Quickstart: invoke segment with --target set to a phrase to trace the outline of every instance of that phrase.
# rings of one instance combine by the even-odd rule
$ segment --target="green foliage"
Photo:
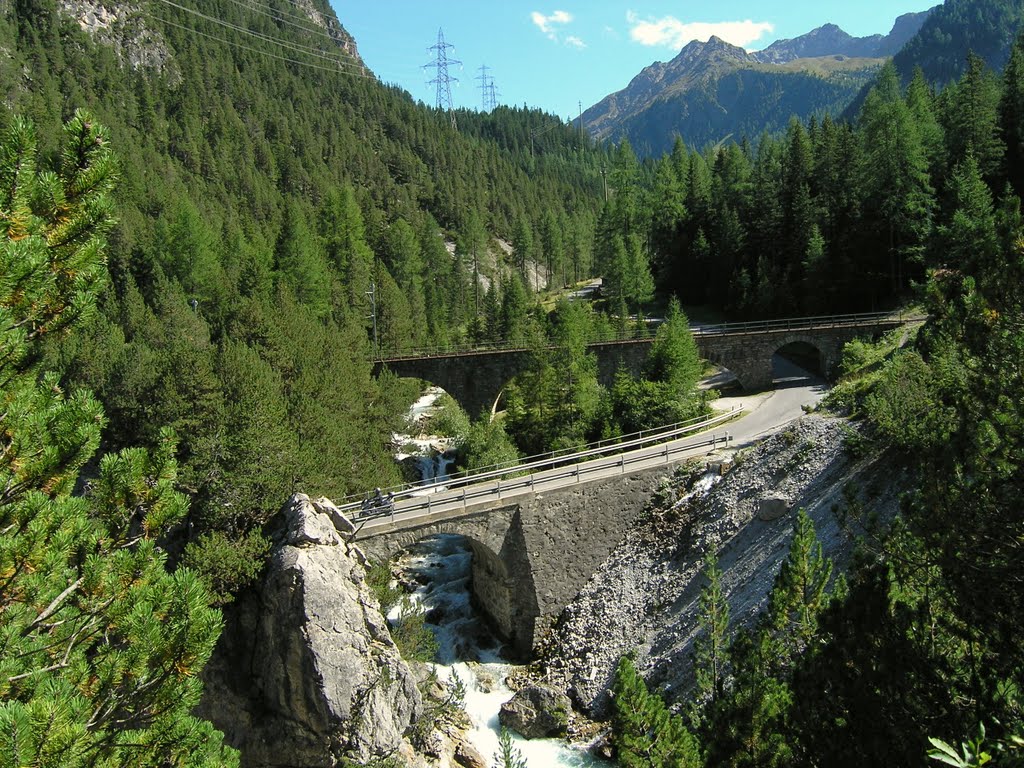
[[[458,466],[465,469],[472,469],[497,465],[515,463],[519,458],[519,453],[506,432],[502,422],[491,418],[490,414],[485,413],[472,423],[465,439],[460,446],[457,461]]]
[[[865,409],[872,421],[890,441],[904,449],[909,449],[933,444],[944,439],[948,415],[942,413],[935,391],[935,384],[930,368],[916,352],[908,351],[895,356],[884,368],[877,384],[865,401]]]
[[[261,572],[270,548],[270,541],[256,531],[249,531],[234,539],[220,530],[213,530],[201,535],[187,545],[181,564],[199,573],[208,587],[215,605],[222,605],[232,601],[234,592],[241,585],[252,583]]]
[[[15,765],[64,766],[122,765],[237,766],[238,755],[223,746],[220,733],[190,715],[203,690],[199,675],[220,633],[221,620],[199,575],[185,568],[168,573],[165,554],[155,543],[186,515],[188,501],[176,491],[175,439],[171,431],[161,430],[155,450],[129,449],[101,456],[83,495],[71,495],[83,469],[97,449],[104,418],[98,403],[84,392],[66,395],[55,376],[37,366],[43,337],[67,331],[90,314],[104,278],[105,236],[111,226],[110,195],[115,179],[107,134],[88,115],[79,111],[65,126],[59,170],[39,172],[32,126],[16,118],[0,142],[0,195],[5,200],[0,247],[0,347],[0,394],[5,448],[0,464],[0,528],[0,573],[0,763]]]
[[[771,619],[776,629],[781,631],[796,648],[806,647],[816,633],[818,616],[825,606],[827,597],[826,589],[832,574],[832,563],[823,557],[821,544],[817,539],[813,524],[805,510],[801,509],[797,515],[790,551],[780,570],[771,596],[770,609]]]
[[[689,327],[689,322],[677,299],[673,297],[670,301],[667,315],[664,323],[659,326],[646,363],[648,377],[653,381],[666,383],[681,399],[690,396],[702,373],[702,365],[695,341]]]
[[[624,656],[619,661],[612,690],[613,738],[618,763],[625,768],[694,768],[702,764],[697,743],[679,716],[671,713],[659,695],[650,692],[629,656]]]
[[[453,446],[457,447],[463,443],[469,434],[471,427],[469,418],[466,413],[451,396],[445,393],[435,403],[436,411],[425,428],[429,430],[428,434],[434,434],[452,439]]]
[[[701,702],[709,701],[712,705],[723,694],[726,676],[729,618],[729,607],[721,582],[721,574],[715,553],[709,552],[705,560],[704,574],[707,581],[701,591],[698,616],[698,635],[694,642],[694,674],[697,686],[697,699]]]
[[[397,618],[389,624],[392,638],[398,648],[401,655],[405,661],[432,662],[437,654],[438,644],[433,632],[426,624],[426,613],[422,607],[414,603],[406,595],[399,601],[400,609]]]
[[[499,739],[499,748],[493,757],[495,768],[527,768],[527,763],[520,752],[515,746],[511,733],[503,727],[500,732]]]
[[[41,325],[52,331],[86,311],[71,337],[48,334],[43,351],[67,391],[88,386],[105,406],[104,444],[115,450],[138,445],[158,447],[162,425],[178,433],[179,482],[192,501],[189,556],[224,598],[258,570],[258,530],[292,491],[341,496],[400,481],[387,447],[395,409],[388,382],[375,380],[368,359],[381,350],[459,343],[485,319],[473,279],[497,235],[510,240],[515,224],[533,211],[549,211],[541,241],[556,256],[559,233],[572,232],[582,266],[599,202],[601,150],[579,142],[578,131],[536,111],[513,108],[460,116],[458,134],[433,110],[416,105],[407,93],[354,74],[340,46],[322,51],[343,61],[337,72],[299,53],[314,43],[307,32],[236,3],[217,10],[222,27],[170,6],[152,18],[130,8],[119,22],[129,36],[144,23],[148,43],[169,54],[158,67],[131,68],[110,44],[85,32],[54,3],[14,3],[0,26],[0,44],[8,54],[9,71],[32,72],[25,83],[0,75],[5,103],[38,119],[42,156],[58,157],[59,118],[85,105],[104,120],[121,150],[120,223],[113,226],[107,254],[112,281],[99,302],[50,318],[40,303]],[[89,287],[107,272],[72,252],[83,221],[68,219],[51,252],[66,267],[66,279]],[[104,180],[105,171],[75,179],[70,192],[41,181],[31,193],[58,218],[70,210],[68,203]],[[11,183],[19,171],[9,166],[3,209],[12,212],[9,235],[24,235],[29,188]],[[507,321],[525,338],[529,303],[522,289]],[[285,64],[270,39],[294,47],[295,58],[318,67]],[[13,283],[28,275],[23,253],[3,273]],[[371,291],[376,304],[378,348],[372,345]],[[240,557],[218,556],[213,541],[240,550]],[[550,127],[531,149],[530,135],[541,121]],[[62,157],[69,162],[86,148],[71,144]],[[447,239],[461,240],[454,259],[444,247]],[[507,267],[500,263],[488,277],[499,283]],[[92,198],[91,206],[110,206],[110,199]]]
[[[371,562],[366,572],[366,581],[371,591],[378,602],[382,613],[386,616],[394,606],[401,602],[403,592],[395,581],[389,562],[385,560],[377,560]]]

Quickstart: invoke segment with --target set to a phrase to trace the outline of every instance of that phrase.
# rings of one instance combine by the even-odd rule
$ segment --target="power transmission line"
[[[337,43],[337,39],[319,25],[309,19],[294,21],[297,17],[282,13],[267,6],[244,0],[229,0],[234,4],[244,8],[249,11],[295,28],[307,34],[314,35],[325,38]]]
[[[455,46],[445,41],[442,28],[438,30],[438,43],[427,49],[435,53],[435,60],[423,68],[435,68],[436,76],[428,84],[436,86],[436,106],[438,110],[447,110],[450,116],[452,128],[457,130],[457,125],[451,93],[451,82],[458,82],[458,79],[450,75],[448,69],[450,65],[462,65],[460,61],[448,57],[448,49],[454,50]]]
[[[147,11],[142,11],[143,14],[168,26],[242,50],[311,69],[358,77],[376,81],[375,77],[362,69],[358,71],[348,70],[338,67],[329,67],[294,59],[276,54],[269,51],[260,50],[246,45],[203,32],[191,27],[177,23]],[[336,60],[336,64],[344,64],[342,60]]]
[[[225,28],[253,37],[261,41],[273,44],[290,51],[329,61],[340,67],[344,66],[356,68],[360,74],[365,74],[365,68],[348,57],[342,58],[312,47],[281,40],[271,35],[253,31],[239,25],[218,18],[169,0],[158,0],[166,5],[183,11]],[[176,24],[160,17],[156,17],[170,24],[201,34],[195,29]]]

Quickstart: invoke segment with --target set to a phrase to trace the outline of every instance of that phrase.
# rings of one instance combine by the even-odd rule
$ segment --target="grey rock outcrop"
[[[108,0],[60,0],[59,7],[63,14],[75,20],[83,30],[102,43],[111,45],[121,61],[133,70],[148,69],[167,73],[173,82],[177,82],[180,76],[177,71],[169,71],[171,54],[166,42],[161,34],[145,23],[141,7],[133,3],[115,2]]]
[[[515,731],[527,739],[555,737],[565,736],[572,704],[567,696],[545,685],[531,685],[521,689],[507,702],[502,705],[499,714],[499,721],[503,726]]]
[[[226,612],[226,627],[206,673],[206,691],[200,712],[225,733],[228,743],[242,751],[242,766],[309,768],[336,765],[343,755],[363,760],[394,754],[412,755],[403,733],[419,717],[423,704],[413,675],[393,643],[381,612],[367,585],[361,553],[346,542],[352,526],[330,502],[296,494],[279,516],[270,563],[260,584],[240,597]]]

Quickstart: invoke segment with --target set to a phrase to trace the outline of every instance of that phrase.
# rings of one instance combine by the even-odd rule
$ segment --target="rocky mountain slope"
[[[756,138],[760,133],[781,130],[793,114],[803,120],[815,113],[840,113],[872,77],[884,58],[891,55],[918,31],[930,12],[901,15],[888,35],[854,38],[835,25],[826,25],[798,38],[778,41],[762,51],[753,54],[713,36],[707,42],[691,41],[670,62],[656,62],[639,73],[624,90],[611,94],[585,112],[583,118],[592,136],[614,141],[626,137],[642,153],[658,154],[670,148],[677,133],[691,146],[699,147],[731,136]]]
[[[600,718],[607,714],[608,693],[619,657],[636,650],[636,663],[650,684],[658,686],[670,703],[681,703],[693,684],[691,660],[705,554],[716,550],[731,611],[731,630],[751,622],[766,605],[768,593],[788,551],[796,511],[803,507],[813,519],[826,556],[836,561],[836,574],[849,562],[857,536],[863,532],[858,521],[844,515],[847,487],[871,497],[871,507],[884,518],[897,512],[899,492],[908,482],[884,455],[858,462],[845,451],[842,422],[828,417],[810,416],[754,447],[711,488],[684,495],[686,484],[665,493],[646,521],[634,530],[615,550],[563,614],[548,641],[542,660],[545,682],[567,692],[577,706]],[[690,482],[701,474],[691,472]]]
[[[766,48],[751,54],[751,58],[762,63],[782,64],[797,59],[839,55],[856,58],[884,58],[894,55],[916,34],[932,11],[905,14],[897,18],[889,35],[878,34],[865,37],[853,37],[834,24],[827,24],[797,38],[776,41]]]

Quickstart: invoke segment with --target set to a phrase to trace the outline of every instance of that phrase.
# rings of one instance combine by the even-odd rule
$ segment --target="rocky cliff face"
[[[150,69],[162,73],[167,71],[171,57],[170,51],[162,35],[145,22],[140,7],[132,4],[107,0],[60,0],[59,8],[63,14],[75,20],[81,28],[102,43],[112,46],[119,59],[132,69]]]
[[[243,766],[306,768],[336,765],[344,755],[362,761],[398,754],[410,765],[416,761],[403,734],[422,712],[422,701],[413,675],[393,643],[377,603],[365,582],[365,561],[358,549],[346,543],[353,527],[328,500],[312,501],[301,493],[290,500],[279,517],[270,564],[260,584],[240,597],[226,612],[226,627],[206,673],[206,690],[200,713],[225,733],[227,742],[242,751]]]
[[[856,462],[843,450],[843,433],[839,420],[811,416],[755,447],[710,490],[674,500],[671,492],[622,542],[563,613],[540,660],[547,684],[568,692],[575,705],[600,718],[607,714],[608,692],[619,657],[635,649],[637,666],[651,685],[659,687],[669,702],[682,703],[693,686],[692,658],[705,553],[716,550],[731,611],[732,629],[753,621],[765,607],[773,582],[788,552],[796,511],[803,507],[813,519],[826,556],[836,561],[837,572],[846,566],[860,531],[856,521],[842,516],[848,486],[870,496],[870,508],[884,518],[897,512],[899,490],[907,484],[883,457]]]

